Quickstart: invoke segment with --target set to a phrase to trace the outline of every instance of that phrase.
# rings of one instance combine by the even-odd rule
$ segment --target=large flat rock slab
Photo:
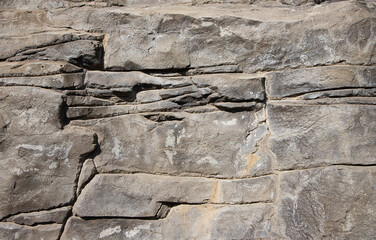
[[[91,182],[84,188],[76,203],[73,210],[76,215],[83,217],[156,217],[161,208],[162,204],[177,204],[181,203],[198,204],[202,203],[237,204],[242,204],[258,202],[269,202],[273,200],[275,193],[273,176],[268,176],[256,178],[239,180],[220,180],[211,178],[193,177],[181,177],[163,176],[143,174],[100,174],[95,176]]]
[[[271,99],[278,99],[302,95],[306,93],[312,93],[318,95],[321,91],[332,90],[366,88],[376,88],[376,67],[353,66],[347,65],[341,66],[337,66],[306,68],[273,72],[267,74],[267,85],[268,97]]]
[[[376,163],[376,158],[374,151],[376,144],[375,140],[376,136],[376,105],[346,105],[342,104],[334,105],[309,105],[304,102],[273,102],[268,105],[269,126],[271,134],[269,139],[270,149],[274,154],[279,169],[289,169],[304,168],[336,164],[372,165]]]
[[[268,133],[266,124],[259,124],[257,115],[253,110],[234,113],[218,111],[206,113],[164,113],[142,116],[133,114],[110,118],[84,121],[75,123],[89,128],[98,133],[101,150],[101,154],[95,157],[94,161],[100,173],[113,172],[136,172],[159,173],[179,175],[214,176],[221,177],[230,177],[266,174],[271,172],[270,159],[266,157],[258,160],[258,164],[250,165],[250,155],[257,150],[256,144]]]
[[[80,169],[81,163],[89,153],[93,151],[96,145],[94,133],[87,129],[76,127],[67,127],[63,130],[61,129],[63,123],[61,118],[62,98],[61,94],[48,90],[38,88],[16,87],[1,87],[0,92],[1,105],[0,116],[0,157],[1,161],[0,172],[1,177],[0,188],[0,219],[18,213],[42,210],[69,204],[74,198],[76,176]]]
[[[69,26],[76,30],[83,30],[100,29],[109,33],[104,42],[104,67],[108,70],[159,70],[186,69],[230,65],[238,65],[240,70],[246,72],[254,72],[306,66],[326,65],[341,62],[345,62],[349,64],[375,64],[375,18],[374,11],[365,4],[361,5],[351,1],[341,1],[316,7],[308,6],[292,9],[245,6],[240,9],[216,6],[193,6],[145,9],[141,8],[109,8],[105,10],[85,7],[76,12],[72,10],[68,11],[54,11],[51,15],[51,20],[58,25]],[[90,17],[90,21],[85,20]]]
[[[204,239],[267,239],[273,237],[272,208],[271,204],[258,204],[254,205],[229,206],[219,205],[213,205],[191,206],[183,205],[172,208],[166,219],[156,220],[118,219],[102,219],[85,221],[77,217],[70,218],[61,239],[67,240],[80,239],[193,239],[195,238]]]
[[[373,239],[376,233],[375,227],[376,221],[376,193],[375,189],[376,177],[376,167],[354,167],[336,166],[331,167],[281,173],[280,181],[280,197],[276,206],[278,210],[276,226],[281,230],[280,234],[281,238],[292,239]]]

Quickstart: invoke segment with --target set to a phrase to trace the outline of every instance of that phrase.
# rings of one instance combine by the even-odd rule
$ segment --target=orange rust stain
[[[255,154],[251,154],[248,158],[247,160],[247,164],[246,173],[249,173],[250,170],[254,168],[254,167],[260,159],[260,157],[259,156]]]

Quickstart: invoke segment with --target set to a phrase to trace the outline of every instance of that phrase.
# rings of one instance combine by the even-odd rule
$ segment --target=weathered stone
[[[138,92],[136,97],[139,102],[144,103],[150,102],[159,101],[163,99],[167,99],[169,98],[192,93],[196,93],[200,90],[197,87],[193,86],[187,86],[187,87],[168,89],[154,90]],[[200,96],[202,96],[201,93]]]
[[[23,136],[22,138],[10,136],[5,139],[0,143],[2,164],[0,170],[2,177],[0,185],[1,196],[0,201],[0,218],[19,213],[48,209],[70,203],[74,199],[76,180],[76,176],[79,171],[80,164],[88,153],[90,153],[95,148],[93,133],[83,129],[77,128],[69,128],[63,131],[50,134],[37,135]]]
[[[180,108],[179,104],[174,103],[169,101],[162,101],[158,102],[151,103],[138,105],[126,105],[106,106],[84,107],[72,107],[68,109],[67,114],[68,119],[87,119],[104,118],[123,115],[129,114],[149,112],[169,111],[176,110]]]
[[[84,186],[90,181],[97,172],[96,169],[95,165],[92,159],[88,159],[83,163],[82,167],[78,181],[77,188],[77,195],[79,195]]]
[[[142,88],[140,90],[144,88],[148,89],[159,88],[183,87],[185,86],[192,85],[192,82],[187,79],[183,78],[174,78],[170,79],[152,76],[141,72],[108,72],[92,71],[88,71],[86,75],[85,81],[88,87],[93,88],[99,88],[103,89],[114,88],[123,88],[127,87],[131,88],[136,87]]]
[[[61,114],[62,100],[61,95],[50,90],[22,87],[3,87],[0,91],[1,106],[0,119],[0,157],[1,161],[0,172],[2,179],[0,183],[0,219],[13,214],[48,209],[66,204],[73,200],[74,195],[76,175],[80,167],[80,163],[95,147],[95,134],[87,129],[72,127],[67,127],[61,132],[62,123]]]
[[[52,30],[52,27],[47,26],[47,20],[46,13],[40,10],[32,11],[7,10],[6,10],[2,10],[0,13],[1,24],[0,25],[0,37],[8,37],[20,35],[26,36],[25,35],[37,32]],[[1,59],[11,46],[12,42],[8,42],[7,46],[2,44],[3,49],[0,54]],[[2,6],[9,1],[0,1],[0,10]],[[10,18],[13,21],[9,21]],[[18,46],[13,46],[14,48]]]
[[[143,32],[136,32],[132,30],[131,31],[119,34],[111,34],[107,41],[105,52],[105,57],[106,69],[115,70],[122,70],[163,69],[176,69],[187,68],[189,65],[189,53],[182,45],[182,37],[177,34],[168,34],[148,35]],[[125,48],[118,48],[125,43],[130,44]],[[139,46],[136,48],[131,46]],[[120,51],[120,54],[116,53]]]
[[[261,108],[264,105],[259,103],[253,102],[243,102],[239,103],[233,102],[220,102],[214,104],[216,107],[222,110],[229,111],[247,111]]]
[[[83,122],[77,121],[73,124],[85,126],[98,133],[101,152],[94,160],[99,172],[146,172],[176,174],[212,175],[225,177],[248,176],[253,168],[249,168],[248,161],[250,154],[257,149],[256,144],[267,132],[265,125],[259,129],[260,133],[255,136],[249,133],[257,129],[259,120],[254,112],[245,112],[231,113],[219,111],[199,114],[181,113],[168,113],[169,117],[165,122],[153,121],[138,115],[129,115],[105,119],[92,120]],[[264,159],[259,159],[259,169],[265,164]],[[262,169],[263,174],[270,173],[270,169]]]
[[[271,137],[269,142],[271,150],[276,158],[279,169],[287,169],[304,168],[334,164],[376,164],[376,158],[372,151],[376,146],[374,141],[376,136],[376,106],[372,105],[306,105],[301,103],[289,103],[277,102],[279,103],[268,104],[268,112]]]
[[[210,178],[192,177],[181,177],[159,176],[144,174],[99,174],[85,187],[78,199],[74,207],[74,211],[78,216],[87,217],[101,216],[114,217],[152,217],[156,216],[163,203],[188,203],[192,204],[203,203],[225,203],[240,204],[264,201],[270,201],[274,198],[273,178],[269,176],[251,179],[237,180],[218,180]]]
[[[224,65],[222,66],[206,67],[191,69],[187,71],[187,75],[196,75],[200,74],[219,73],[235,73],[240,72],[240,67],[237,65]]]
[[[58,240],[59,236],[62,225],[60,224],[43,225],[32,227],[19,225],[17,224],[5,222],[0,222],[0,238],[8,240],[15,239],[21,239],[36,240],[45,239]]]
[[[146,9],[142,8],[107,9],[81,8],[79,14],[72,11],[56,11],[50,16],[54,23],[70,26],[77,30],[86,30],[99,29],[110,33],[106,39],[104,60],[105,68],[113,70],[172,69],[184,70],[229,65],[238,65],[241,72],[253,72],[280,69],[290,67],[325,65],[345,61],[350,64],[375,64],[375,18],[374,10],[368,8],[366,4],[357,4],[351,1],[342,1],[322,5],[318,7],[306,6],[298,8],[274,8],[258,6],[245,6],[241,8],[228,8],[218,5],[207,5],[204,9],[200,6],[189,6],[157,8]],[[94,19],[88,22],[88,16]]]
[[[69,60],[73,63],[79,63],[79,55],[82,54],[89,60],[96,57],[96,53],[100,50],[99,41],[104,37],[100,34],[91,34],[86,32],[64,31],[57,31],[43,32],[37,31],[39,32],[28,35],[25,33],[20,36],[8,36],[0,37],[0,42],[4,49],[0,53],[0,59],[5,60],[23,52],[33,54],[35,58],[43,59],[42,52],[48,55],[50,57],[46,60]],[[18,24],[12,27],[18,28]],[[82,46],[80,46],[81,43],[86,43]],[[28,23],[24,25],[30,26]],[[24,55],[24,59],[28,58]],[[40,52],[38,56],[38,51]]]
[[[376,229],[372,227],[376,224],[376,167],[352,167],[336,166],[331,167],[281,173],[280,182],[281,187],[279,200],[277,204],[278,208],[276,225],[281,239],[373,239],[376,234]]]
[[[376,88],[364,89],[354,89],[333,90],[332,90],[316,92],[312,93],[305,94],[299,97],[298,99],[309,100],[325,98],[331,98],[348,97],[352,97],[356,96],[363,97],[375,97],[376,95]]]
[[[2,131],[11,133],[16,136],[18,135],[47,134],[53,133],[60,130],[62,128],[61,109],[63,102],[62,95],[53,91],[29,87],[0,87],[0,119],[2,119],[0,126]]]
[[[77,217],[73,217],[69,219],[62,237],[63,240],[80,239],[100,239],[102,238],[111,239],[212,239],[272,239],[274,235],[273,232],[273,223],[271,219],[273,214],[271,204],[257,204],[253,205],[242,205],[236,206],[214,205],[188,206],[184,205],[173,207],[165,219],[157,220],[117,219],[83,220]]]
[[[316,92],[333,89],[333,90],[343,88],[361,88],[376,87],[376,67],[350,66],[331,66],[329,67],[318,67],[303,69],[290,70],[268,73],[267,76],[268,80],[267,88],[270,99],[280,99],[286,97],[299,95],[311,92]]]
[[[98,69],[102,68],[102,46],[101,42],[97,41],[87,40],[78,40],[74,41],[70,41],[68,42],[41,48],[27,50],[16,54],[17,55],[8,59],[10,61],[14,61],[31,60],[38,59],[42,60],[63,61],[69,62],[74,64],[80,66],[91,69]]]
[[[192,81],[199,87],[209,87],[216,91],[218,95],[217,98],[223,98],[227,101],[248,101],[257,100],[262,101],[265,97],[265,90],[263,80],[262,78],[252,78],[252,75],[242,74],[214,74],[212,75],[207,75],[193,76]]]
[[[63,224],[68,215],[72,208],[71,206],[66,206],[68,207],[64,207],[46,211],[42,211],[27,213],[22,213],[11,217],[7,219],[8,222],[12,222],[23,225],[33,225],[50,223],[54,223]]]
[[[60,89],[71,88],[75,89],[76,88],[82,88],[84,81],[84,73],[71,73],[69,74],[63,74],[43,76],[27,77],[10,77],[0,78],[0,86],[29,86],[49,88]]]
[[[15,77],[32,76],[55,75],[53,74],[70,73],[78,72],[82,71],[82,69],[73,65],[69,63],[56,61],[52,62],[53,61],[25,61],[21,62],[0,62],[0,78],[7,77]]]
[[[67,96],[66,99],[66,104],[69,106],[106,106],[113,105],[116,104],[112,101],[107,100],[93,97],[89,96],[76,96],[72,95],[74,96]]]

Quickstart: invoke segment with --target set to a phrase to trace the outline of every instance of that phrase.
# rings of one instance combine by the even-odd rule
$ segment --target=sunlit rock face
[[[50,0],[44,1],[6,0],[0,2],[0,177],[0,239],[225,239],[374,239],[376,232],[376,3],[371,0],[324,1],[320,0],[107,0]]]

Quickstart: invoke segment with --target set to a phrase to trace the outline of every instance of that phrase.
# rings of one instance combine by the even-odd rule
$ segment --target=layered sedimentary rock
[[[328,239],[373,239],[375,235],[376,141],[376,36],[376,4],[372,1],[326,1],[294,0],[209,0],[152,1],[148,0],[40,1],[7,0],[0,3],[0,178],[0,239]]]

